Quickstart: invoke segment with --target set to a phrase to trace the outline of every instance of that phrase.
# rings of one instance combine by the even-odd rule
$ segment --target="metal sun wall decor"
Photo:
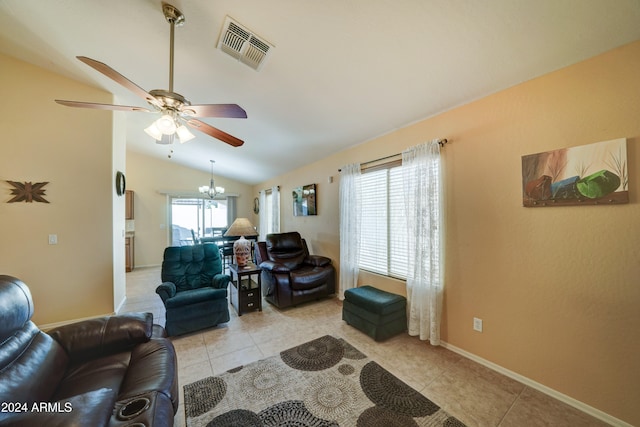
[[[293,199],[293,210],[294,216],[302,216],[317,215],[316,198],[316,184],[312,184],[294,188],[292,193]]]
[[[601,142],[575,147],[522,156],[522,173],[523,207],[542,207],[575,205],[622,204],[629,202],[628,191],[628,176],[626,139],[622,138],[614,140]]]
[[[42,188],[49,182],[38,182],[34,183],[30,182],[19,182],[6,180],[6,182],[13,186],[10,193],[15,196],[6,202],[9,203],[21,202],[32,203],[33,201],[45,203],[50,203],[44,198],[46,189]]]

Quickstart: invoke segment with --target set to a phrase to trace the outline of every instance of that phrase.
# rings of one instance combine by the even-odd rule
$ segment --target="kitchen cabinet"
[[[131,272],[134,267],[134,236],[125,237],[125,264],[126,272]]]
[[[125,215],[126,225],[125,248],[125,262],[126,272],[131,272],[134,268],[134,230],[133,226],[134,212],[134,192],[131,190],[125,190]]]

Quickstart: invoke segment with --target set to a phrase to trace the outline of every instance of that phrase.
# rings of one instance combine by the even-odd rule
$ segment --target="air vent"
[[[269,52],[274,46],[265,40],[260,38],[250,30],[238,23],[227,15],[217,47],[231,56],[243,63],[256,70],[260,70],[264,63]]]

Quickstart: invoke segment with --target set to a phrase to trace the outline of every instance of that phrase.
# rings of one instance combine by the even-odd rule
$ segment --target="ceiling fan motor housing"
[[[172,5],[164,2],[163,1],[162,6],[163,13],[167,21],[168,22],[177,26],[183,25],[185,21],[185,17],[183,13]]]
[[[161,101],[165,109],[171,109],[176,111],[180,111],[184,105],[192,105],[186,98],[181,95],[177,93],[159,89],[155,89],[148,92],[153,96],[153,97]]]

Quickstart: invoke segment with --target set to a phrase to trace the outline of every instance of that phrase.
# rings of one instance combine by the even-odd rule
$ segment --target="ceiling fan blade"
[[[184,113],[194,117],[207,117],[230,118],[247,118],[247,114],[246,111],[236,104],[197,104],[195,105],[189,105],[182,108]],[[194,111],[195,113],[190,113],[190,110]]]
[[[130,111],[153,112],[145,108],[133,106],[129,106],[97,103],[60,100],[56,99],[55,101],[59,104],[71,107],[75,107],[95,109],[108,110]]]
[[[211,136],[224,142],[235,147],[243,146],[244,142],[241,140],[202,121],[195,119],[190,119],[186,121],[188,125],[193,128]]]
[[[162,103],[155,98],[146,91],[107,65],[99,61],[83,56],[77,56],[77,59],[105,75],[148,102],[159,107],[162,107]]]

